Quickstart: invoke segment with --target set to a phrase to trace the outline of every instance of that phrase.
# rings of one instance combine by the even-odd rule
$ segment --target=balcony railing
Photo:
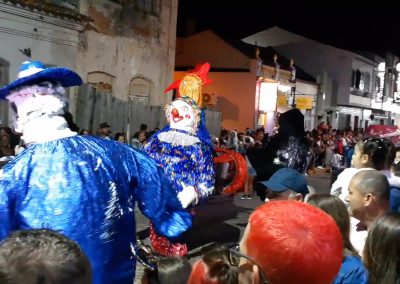
[[[291,72],[286,70],[281,69],[277,69],[279,73],[277,77],[277,70],[275,67],[266,65],[263,65],[262,68],[262,77],[279,81],[283,82],[287,82],[290,83],[291,77]]]
[[[373,94],[368,92],[363,91],[356,88],[350,87],[350,91],[351,95],[353,95],[362,97],[371,98],[373,97]]]

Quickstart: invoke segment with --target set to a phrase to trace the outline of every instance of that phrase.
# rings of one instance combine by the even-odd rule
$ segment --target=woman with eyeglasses
[[[224,246],[218,246],[211,251],[207,253],[199,260],[193,265],[193,269],[187,284],[238,284],[238,273],[237,266],[238,266],[240,257],[235,257],[233,251]]]
[[[350,219],[349,214],[345,205],[338,197],[326,194],[317,194],[312,196],[308,199],[307,203],[321,209],[333,218],[337,225],[342,235],[343,243],[343,261],[339,272],[333,284],[346,284],[357,283],[359,284],[368,283],[368,276],[365,268],[357,252],[351,243],[349,235],[350,235]]]
[[[370,229],[363,252],[363,258],[365,265],[369,272],[369,284],[378,284],[382,283],[387,284],[395,284],[400,283],[400,222],[400,213],[391,213],[380,218]]]

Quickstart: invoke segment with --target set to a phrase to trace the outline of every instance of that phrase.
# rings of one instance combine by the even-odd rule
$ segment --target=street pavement
[[[241,200],[242,193],[238,193],[237,195],[232,197],[224,196],[212,196],[204,203],[196,206],[193,227],[181,237],[187,243],[189,250],[189,255],[191,260],[197,260],[203,249],[213,243],[220,243],[231,244],[238,243],[248,222],[248,218],[255,208],[263,203],[255,194],[251,200]],[[329,193],[330,189],[330,174],[323,174],[314,176],[307,176],[308,185],[312,187],[311,193]],[[138,238],[148,244],[149,242],[148,220],[138,211],[136,215],[137,231]],[[140,283],[140,279],[143,273],[143,267],[137,262],[135,283]]]

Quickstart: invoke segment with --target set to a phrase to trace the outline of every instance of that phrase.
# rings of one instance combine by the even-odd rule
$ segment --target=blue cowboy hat
[[[54,82],[58,82],[64,87],[78,86],[82,84],[82,80],[78,74],[66,68],[58,67],[50,67],[46,68],[44,64],[38,61],[24,61],[19,70],[18,79],[0,89],[0,99],[4,99],[14,90],[21,87],[26,86],[33,85],[42,82],[47,81]]]

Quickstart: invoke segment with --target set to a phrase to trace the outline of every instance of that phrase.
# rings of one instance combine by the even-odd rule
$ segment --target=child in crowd
[[[334,153],[331,159],[332,174],[331,175],[331,185],[335,182],[339,174],[344,170],[343,161],[343,157],[338,151],[336,147],[333,151],[334,151]]]
[[[374,169],[380,171],[388,169],[392,163],[394,158],[394,148],[392,143],[388,139],[370,138],[363,141],[359,141],[356,145],[354,154],[352,158],[353,167],[345,169],[339,174],[337,180],[333,184],[331,188],[331,194],[337,196],[344,201],[346,196],[348,195],[348,187],[353,176],[360,171],[365,170],[370,170]]]

